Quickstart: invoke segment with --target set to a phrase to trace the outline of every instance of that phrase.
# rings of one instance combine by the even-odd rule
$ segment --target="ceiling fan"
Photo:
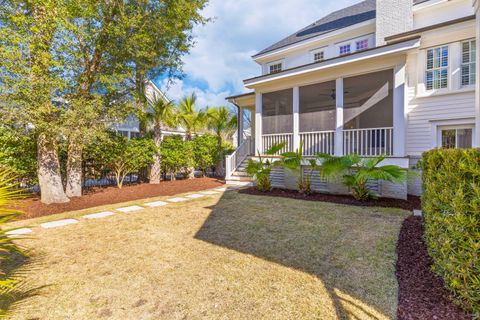
[[[321,96],[327,96],[331,98],[333,100],[337,99],[336,98],[336,89],[332,89],[330,94],[318,94]],[[344,91],[344,94],[348,94],[349,93],[348,91]]]

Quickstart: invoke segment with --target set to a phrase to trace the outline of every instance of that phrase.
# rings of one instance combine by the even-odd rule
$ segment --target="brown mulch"
[[[355,200],[352,196],[346,195],[338,195],[318,193],[314,193],[307,195],[305,195],[293,190],[279,189],[275,188],[268,192],[259,192],[255,187],[251,187],[238,191],[242,193],[254,195],[258,195],[278,197],[282,197],[312,201],[318,201],[329,202],[348,205],[365,206],[390,207],[408,210],[419,209],[421,208],[421,202],[419,197],[409,196],[407,200],[384,198],[380,198],[375,200],[361,201]]]
[[[218,187],[223,185],[224,181],[211,178],[198,178],[190,180],[164,181],[157,185],[141,184],[125,186],[120,190],[116,187],[96,188],[90,188],[84,191],[84,195],[81,197],[71,198],[69,203],[46,205],[40,202],[40,198],[36,196],[21,201],[21,210],[25,213],[20,216],[20,219],[26,219],[88,208],[93,207],[124,202],[159,196],[171,196],[177,194],[194,191],[198,191]]]
[[[411,216],[405,220],[402,226],[397,246],[397,250],[398,258],[396,268],[396,274],[399,284],[399,301],[397,315],[399,320],[421,320],[428,319],[455,320],[472,319],[461,309],[452,303],[448,293],[441,278],[433,273],[430,268],[432,263],[431,259],[428,254],[426,246],[422,238],[423,232],[423,224],[421,218]]]

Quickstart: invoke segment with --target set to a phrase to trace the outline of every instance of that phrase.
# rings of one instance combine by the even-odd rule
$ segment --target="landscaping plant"
[[[423,173],[423,187],[422,204],[425,226],[425,237],[429,253],[433,260],[433,270],[442,277],[458,303],[466,309],[473,312],[475,318],[480,320],[480,149],[439,149],[425,152],[420,163]]]
[[[13,258],[13,254],[18,253],[22,255],[25,253],[14,243],[7,233],[10,229],[5,227],[6,224],[17,218],[21,212],[11,208],[15,206],[17,200],[22,196],[20,189],[14,189],[15,185],[14,182],[17,178],[11,174],[11,172],[6,170],[0,169],[0,298],[8,297],[13,290],[18,282],[18,280],[9,277],[9,270],[7,270],[7,265]],[[6,310],[0,310],[0,316],[5,315]]]
[[[374,157],[363,158],[355,154],[346,155],[341,157],[337,157],[326,154],[318,154],[317,156],[321,163],[319,169],[321,174],[327,177],[340,177],[344,185],[351,188],[352,194],[355,199],[363,201],[376,197],[368,188],[368,182],[372,180],[382,180],[392,182],[404,182],[406,178],[406,171],[395,165],[379,165],[387,157],[383,155]]]
[[[274,165],[278,165],[278,161],[271,161],[267,158],[266,160],[261,154],[258,150],[258,160],[249,159],[248,164],[247,162],[246,172],[256,180],[256,187],[258,191],[265,192],[270,191],[272,188],[270,176],[271,170]],[[265,151],[265,155],[270,156],[275,155],[286,146],[286,142],[273,145],[272,147]]]
[[[286,152],[281,154],[281,164],[286,168],[290,170],[298,172],[298,180],[297,185],[300,193],[307,194],[307,195],[311,193],[311,178],[313,171],[317,166],[315,159],[308,159],[303,156],[303,143],[300,143],[300,147],[293,152]],[[304,174],[302,168],[302,164],[305,164],[308,163],[310,167],[310,171],[309,174]]]
[[[112,132],[106,138],[98,139],[95,143],[90,146],[89,150],[90,156],[105,165],[110,171],[114,173],[118,188],[122,188],[126,176],[130,174],[138,171],[150,165],[153,160],[153,156],[156,151],[155,143],[149,138],[130,139]]]
[[[176,180],[176,174],[181,173],[187,176],[191,174],[194,162],[193,156],[192,145],[192,141],[186,141],[180,136],[169,136],[164,138],[161,145],[162,163],[162,168],[163,172],[170,174],[171,180]]]
[[[206,135],[197,136],[192,140],[193,148],[192,146],[195,167],[202,171],[203,176],[205,176],[208,169],[214,167],[218,160],[219,153],[217,147],[217,141],[216,137],[210,134],[204,134]]]

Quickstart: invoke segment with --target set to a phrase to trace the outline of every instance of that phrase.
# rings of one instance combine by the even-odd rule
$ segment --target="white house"
[[[389,162],[408,168],[414,166],[424,151],[439,147],[465,148],[480,145],[479,69],[478,64],[480,25],[479,0],[398,0],[367,0],[330,14],[259,52],[251,58],[259,65],[260,75],[244,80],[245,86],[253,92],[226,98],[238,107],[240,113],[249,112],[253,114],[252,139],[242,141],[236,152],[227,159],[227,179],[240,179],[242,162],[256,150],[262,152],[278,141],[287,141],[286,150],[295,150],[303,141],[303,154],[310,155],[321,152],[339,156],[355,152],[365,157],[387,153]],[[382,196],[405,198],[407,194],[417,194],[421,192],[418,179],[412,179],[405,185],[393,185],[380,181],[372,187]],[[272,181],[279,186],[294,187],[287,171],[276,171]],[[341,187],[318,179],[312,184],[318,191],[345,192]]]
[[[112,126],[114,130],[128,138],[135,138],[140,136],[140,124],[138,118],[134,115],[129,115],[126,120],[122,122],[114,123]],[[162,91],[151,81],[147,81],[145,84],[145,94],[147,98],[151,101],[155,97],[160,98],[166,102],[170,101]],[[179,135],[185,138],[186,134],[184,129],[180,127],[176,128],[163,128],[163,136]]]

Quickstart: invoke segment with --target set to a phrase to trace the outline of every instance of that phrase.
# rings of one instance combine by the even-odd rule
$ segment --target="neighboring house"
[[[413,167],[424,151],[437,147],[466,148],[480,145],[479,71],[478,66],[480,27],[479,0],[379,0],[368,0],[332,13],[254,55],[253,60],[260,65],[261,75],[243,81],[245,86],[254,92],[226,98],[238,107],[240,113],[252,112],[252,139],[243,141],[235,154],[227,160],[227,179],[238,179],[235,168],[256,149],[262,152],[277,142],[287,141],[286,150],[295,150],[303,142],[303,154],[310,155],[321,152],[338,156],[354,153],[367,157],[382,154],[390,156],[384,163],[393,163],[405,168]],[[394,185],[379,181],[373,187],[379,195],[405,198],[407,194],[421,193],[419,179],[410,179],[406,185]],[[296,187],[288,172],[277,171],[273,176],[276,186]],[[319,180],[312,184],[318,191],[345,192],[338,185]]]
[[[129,115],[125,121],[120,123],[116,123],[112,125],[115,131],[129,138],[138,138],[140,135],[140,126],[138,118],[134,115]],[[151,81],[147,81],[145,85],[145,95],[150,102],[155,96],[161,98],[166,102],[170,101],[160,89]],[[179,135],[185,137],[186,133],[183,128],[177,127],[179,128],[163,128],[163,136]]]

